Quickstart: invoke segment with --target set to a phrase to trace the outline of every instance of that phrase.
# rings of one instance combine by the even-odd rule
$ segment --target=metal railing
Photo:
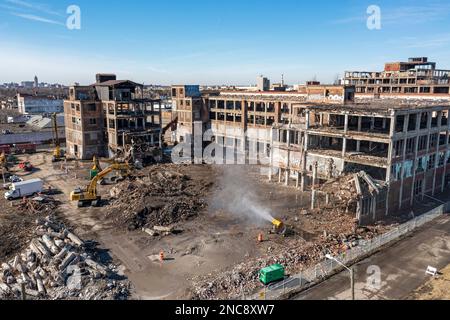
[[[288,278],[283,281],[269,286],[249,298],[252,300],[278,300],[300,292],[310,287],[319,283],[340,271],[344,268],[336,262],[332,260],[327,259],[299,273]],[[405,235],[425,224],[443,215],[450,206],[450,202],[438,207],[412,220],[407,222],[388,232],[370,240],[360,241],[358,246],[350,249],[336,257],[336,259],[349,266],[374,253],[384,246],[398,240]]]

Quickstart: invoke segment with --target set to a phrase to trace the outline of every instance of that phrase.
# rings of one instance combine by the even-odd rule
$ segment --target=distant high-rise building
[[[38,77],[35,75],[34,80],[34,87],[37,88],[39,87]]]
[[[257,78],[257,87],[259,91],[269,91],[270,89],[270,80],[262,75]]]

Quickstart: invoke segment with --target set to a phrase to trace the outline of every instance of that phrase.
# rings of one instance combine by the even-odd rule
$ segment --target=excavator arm
[[[97,183],[101,180],[106,176],[113,171],[129,171],[132,169],[128,163],[123,164],[115,163],[110,166],[99,173],[99,174],[92,178],[89,184],[84,191],[78,189],[73,191],[70,196],[71,201],[78,201],[80,206],[87,202],[92,203],[92,202],[96,203],[100,199],[97,193]]]

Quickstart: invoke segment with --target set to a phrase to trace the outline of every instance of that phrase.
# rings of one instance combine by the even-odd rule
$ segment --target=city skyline
[[[118,3],[109,3],[105,10],[104,3],[82,0],[75,3],[67,1],[0,0],[0,43],[3,49],[1,53],[0,83],[32,80],[35,74],[46,82],[70,85],[76,82],[83,84],[93,84],[95,74],[101,72],[116,73],[119,78],[132,80],[140,83],[167,85],[181,83],[197,83],[203,85],[251,85],[256,83],[256,76],[263,74],[275,82],[280,82],[283,73],[287,84],[303,83],[314,78],[324,83],[330,83],[347,70],[381,71],[386,61],[403,61],[412,56],[427,56],[438,63],[438,68],[446,69],[450,68],[450,33],[442,32],[449,27],[450,4],[443,1],[434,1],[425,6],[418,1],[345,1],[337,3],[299,3],[295,1],[285,1],[282,6],[272,2],[261,3],[256,1],[219,3],[208,1],[198,1],[188,4],[182,1],[168,3],[135,1],[125,8]],[[77,5],[81,12],[81,30],[66,29],[67,9],[71,5]],[[377,5],[381,10],[381,30],[367,29],[367,7]]]

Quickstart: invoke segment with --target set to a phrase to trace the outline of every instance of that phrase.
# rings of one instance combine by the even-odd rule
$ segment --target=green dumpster
[[[283,266],[279,264],[276,264],[265,268],[260,271],[260,281],[265,285],[267,285],[273,282],[280,281],[284,279],[285,275],[285,270]]]

